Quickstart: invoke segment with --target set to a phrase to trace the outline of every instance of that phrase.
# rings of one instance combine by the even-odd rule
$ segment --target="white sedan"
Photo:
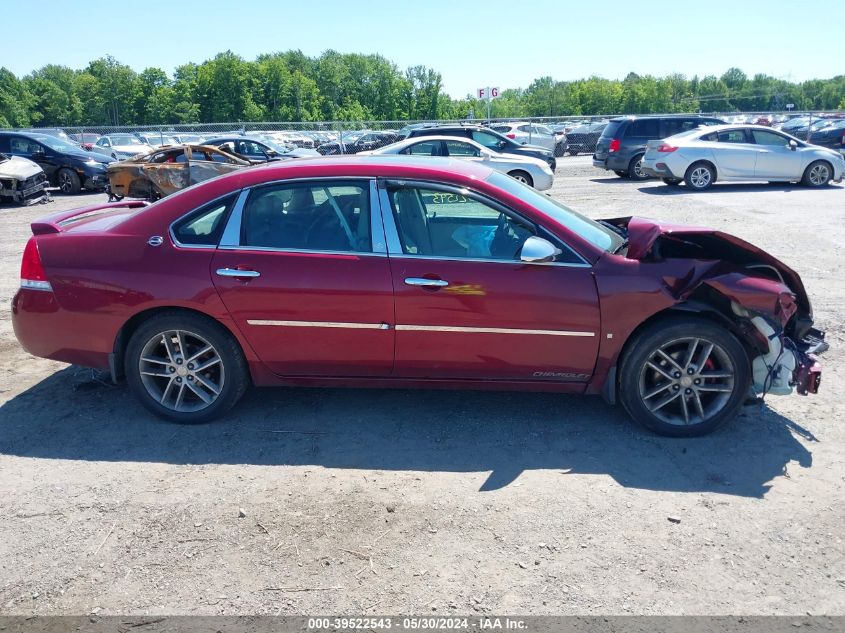
[[[491,168],[506,174],[541,191],[552,188],[554,175],[546,161],[530,157],[495,152],[468,138],[448,136],[425,136],[411,138],[371,151],[359,152],[358,155],[403,155],[445,157],[481,162]]]
[[[845,159],[836,151],[807,143],[787,134],[764,126],[748,125],[721,125],[691,130],[662,140],[648,141],[642,164],[642,171],[651,176],[662,178],[666,184],[677,185],[683,181],[692,190],[705,190],[717,181],[744,181],[799,182],[811,187],[821,187],[842,180],[845,169]]]

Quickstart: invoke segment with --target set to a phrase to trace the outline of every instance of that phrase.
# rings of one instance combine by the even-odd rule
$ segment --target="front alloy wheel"
[[[712,341],[696,337],[690,337],[671,341],[656,348],[642,367],[639,379],[639,397],[653,415],[667,424],[678,425],[701,424],[722,411],[734,389],[735,369],[727,353]]]
[[[701,317],[685,316],[660,320],[643,329],[631,342],[619,366],[619,397],[625,408],[634,419],[658,433],[673,436],[690,436],[706,434],[737,413],[750,390],[750,366],[748,352],[728,329]]]

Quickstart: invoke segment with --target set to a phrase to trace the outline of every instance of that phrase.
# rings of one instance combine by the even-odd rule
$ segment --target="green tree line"
[[[344,54],[331,50],[311,58],[298,51],[265,54],[250,62],[228,50],[200,64],[186,63],[176,68],[172,76],[157,68],[148,68],[139,73],[109,56],[92,61],[81,71],[53,63],[20,78],[5,68],[0,68],[0,127],[143,125],[253,121],[341,121],[447,119],[486,116],[486,103],[473,98],[453,99],[443,92],[441,73],[421,65],[403,69],[380,55]],[[492,104],[492,117],[559,116],[662,112],[783,110],[789,102],[798,110],[845,109],[845,76],[796,83],[761,74],[750,77],[735,67],[720,76],[687,77],[679,73],[661,77],[631,73],[622,81],[594,77],[573,81],[558,81],[546,76],[534,80],[527,88],[507,89]]]

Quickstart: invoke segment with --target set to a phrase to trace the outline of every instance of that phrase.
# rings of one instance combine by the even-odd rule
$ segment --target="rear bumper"
[[[652,177],[661,178],[683,179],[683,175],[679,175],[673,172],[671,168],[666,163],[656,159],[652,159],[645,157],[641,164],[641,168],[644,173]]]
[[[89,314],[84,318],[61,307],[53,292],[20,288],[12,300],[12,323],[15,336],[23,348],[32,355],[58,361],[101,369],[109,368],[108,358],[113,346],[113,335],[110,340],[106,334],[111,328],[105,319]],[[92,324],[91,319],[99,322]]]
[[[607,170],[622,171],[627,170],[628,166],[628,159],[615,152],[607,155],[605,158],[598,158],[594,153],[592,162],[594,167],[595,167]]]

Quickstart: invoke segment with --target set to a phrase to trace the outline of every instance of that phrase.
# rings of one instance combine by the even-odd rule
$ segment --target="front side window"
[[[486,148],[495,150],[499,148],[501,139],[493,134],[481,131],[472,131],[472,139]]]
[[[369,183],[362,181],[327,181],[323,182],[282,184],[263,187],[252,192],[244,207],[241,228],[241,245],[249,247],[348,252],[371,252]]]
[[[389,197],[403,251],[407,255],[456,258],[509,260],[517,261],[525,240],[535,233],[533,227],[494,208],[468,195],[416,187],[398,186],[389,188]]]
[[[414,144],[402,151],[403,154],[433,156],[439,156],[439,151],[440,141],[426,141]]]
[[[751,133],[755,143],[759,145],[774,146],[779,146],[783,147],[789,145],[789,140],[788,138],[772,132],[760,130],[752,130]]]
[[[230,195],[223,199],[212,202],[177,222],[173,227],[173,234],[178,242],[183,245],[205,246],[216,247],[220,240],[225,224],[225,220],[237,197],[236,195]]]

